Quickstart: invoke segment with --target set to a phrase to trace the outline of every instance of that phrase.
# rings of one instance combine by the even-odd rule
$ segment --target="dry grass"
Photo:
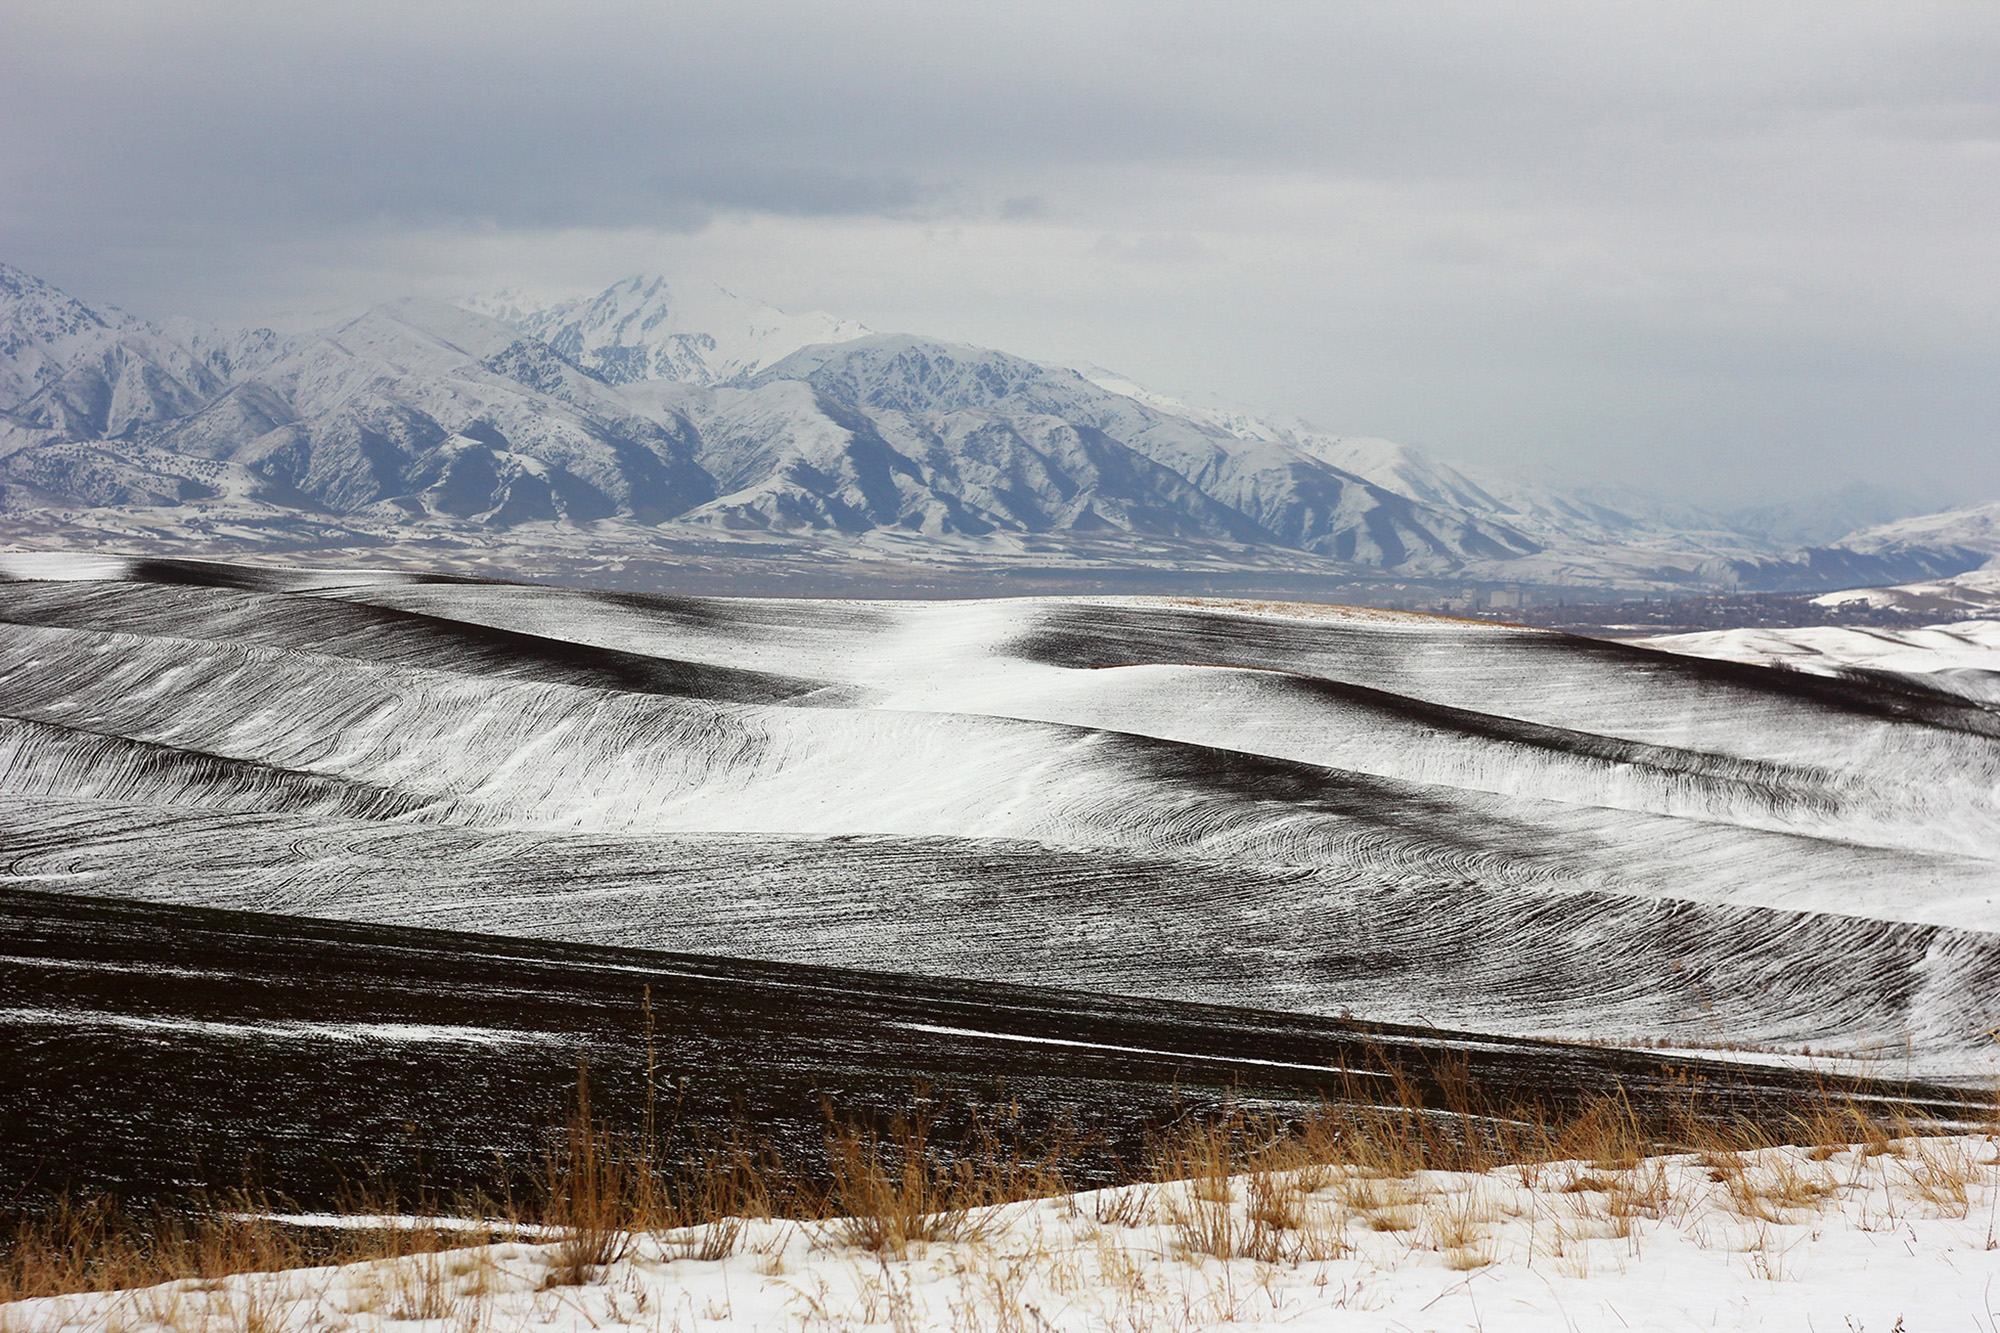
[[[1473,1177],[1460,1189],[1440,1193],[1431,1201],[1430,1218],[1435,1247],[1444,1257],[1448,1267],[1461,1271],[1476,1269],[1493,1261],[1487,1242],[1490,1225],[1498,1219],[1498,1212],[1488,1197],[1481,1178]]]
[[[1348,1253],[1348,1226],[1437,1251],[1452,1268],[1484,1265],[1492,1205],[1478,1190],[1443,1192],[1422,1184],[1427,1172],[1483,1173],[1504,1165],[1566,1199],[1569,1238],[1630,1237],[1636,1219],[1662,1219],[1675,1205],[1661,1153],[1694,1153],[1745,1225],[1780,1225],[1841,1196],[1862,1163],[1886,1158],[1900,1174],[1902,1196],[1942,1216],[1965,1217],[1983,1169],[1956,1141],[1920,1137],[1926,1126],[1894,1107],[1832,1094],[1757,1121],[1708,1113],[1692,1096],[1685,1114],[1649,1121],[1617,1094],[1561,1109],[1488,1104],[1458,1065],[1428,1069],[1422,1081],[1383,1061],[1390,1097],[1370,1104],[1356,1087],[1304,1117],[1235,1113],[1182,1119],[1156,1133],[1129,1188],[1098,1193],[1076,1206],[1101,1227],[1136,1228],[1166,1221],[1185,1255],[1294,1264]],[[559,1233],[544,1281],[551,1289],[588,1283],[631,1253],[636,1234],[662,1234],[670,1254],[711,1262],[736,1252],[746,1218],[811,1221],[820,1244],[890,1259],[917,1245],[978,1239],[989,1206],[1067,1194],[1075,1144],[1063,1135],[1023,1135],[1016,1126],[977,1127],[940,1147],[932,1133],[934,1103],[920,1091],[909,1112],[880,1129],[828,1122],[824,1171],[798,1172],[750,1135],[663,1148],[650,1099],[637,1132],[622,1133],[593,1117],[587,1071],[580,1070],[575,1111],[548,1151],[534,1188],[498,1207],[485,1199],[400,1201],[384,1192],[356,1197],[353,1212],[485,1218],[483,1230],[417,1225],[313,1235],[269,1220],[284,1202],[254,1194],[196,1202],[182,1213],[129,1216],[109,1201],[60,1199],[33,1215],[0,1220],[0,1301],[373,1259],[408,1259],[378,1298],[387,1318],[435,1319],[478,1278],[444,1253],[538,1224]],[[1806,1155],[1774,1156],[1761,1151],[1781,1142],[1809,1147]]]
[[[889,1145],[852,1129],[839,1129],[831,1135],[829,1158],[833,1181],[831,1199],[836,1215],[832,1234],[845,1244],[876,1253],[901,1254],[910,1243],[962,1239],[967,1234],[972,1197],[986,1197],[964,1174],[946,1167],[925,1151],[925,1130],[921,1120],[912,1128],[908,1121],[897,1120]]]
[[[905,1176],[902,1155],[912,1138],[894,1135],[873,1145],[857,1134],[852,1200],[874,1198],[883,1220],[858,1233],[849,1219],[799,1225],[771,1220],[735,1224],[765,1261],[754,1270],[791,1294],[807,1327],[939,1327],[1042,1333],[1051,1309],[1088,1310],[1090,1327],[1129,1329],[1196,1327],[1220,1318],[1283,1322],[1316,1292],[1344,1292],[1354,1277],[1416,1264],[1467,1274],[1497,1262],[1532,1270],[1580,1276],[1625,1267],[1654,1232],[1641,1219],[1671,1224],[1762,1280],[1794,1281],[1807,1261],[1804,1236],[1826,1224],[1809,1215],[1830,1203],[1853,1220],[1858,1190],[1894,1198],[1903,1216],[1954,1216],[1956,1178],[1983,1213],[1994,1178],[1991,1142],[1964,1138],[1838,1147],[1817,1160],[1808,1150],[1733,1148],[1663,1159],[1560,1162],[1478,1173],[1421,1169],[1399,1177],[1351,1164],[1242,1170],[1228,1179],[1169,1178],[981,1220],[951,1202],[969,1197],[955,1172],[935,1165],[929,1179]],[[658,1265],[659,1250],[628,1241],[632,1259],[578,1288],[548,1286],[564,1263],[561,1244],[524,1251],[436,1251],[289,1284],[260,1278],[202,1289],[156,1288],[103,1308],[119,1315],[101,1326],[139,1333],[294,1327],[344,1330],[420,1321],[445,1333],[492,1333],[517,1324],[526,1309],[575,1311],[594,1326],[685,1327],[687,1319],[728,1319],[728,1290],[672,1306],[680,1279]],[[702,1226],[667,1237],[666,1256],[705,1244]],[[913,1199],[945,1200],[936,1215],[914,1216]],[[1213,1132],[1244,1152],[1242,1126]],[[1285,1156],[1288,1143],[1251,1140],[1269,1156]],[[1351,1260],[1326,1287],[1327,1260]],[[1229,1161],[1221,1150],[1176,1160]],[[1145,1210],[1113,1207],[1109,1201],[1137,1199]]]
[[[1089,1215],[1098,1225],[1134,1228],[1149,1225],[1156,1219],[1156,1191],[1145,1187],[1096,1191],[1090,1195]]]
[[[59,1197],[34,1214],[13,1216],[0,1243],[0,1303],[72,1292],[109,1291],[183,1280],[209,1284],[235,1274],[416,1256],[487,1243],[511,1229],[503,1222],[487,1228],[432,1225],[407,1225],[317,1233],[271,1220],[277,1203],[261,1195],[241,1195],[217,1200],[201,1199],[184,1212],[129,1215],[110,1199]],[[405,1212],[389,1197],[359,1200],[351,1211],[366,1216],[393,1216]]]
[[[635,1226],[654,1221],[656,1173],[648,1160],[633,1158],[614,1137],[591,1118],[587,1073],[579,1068],[579,1102],[560,1148],[547,1156],[544,1189],[547,1221],[561,1229],[561,1236],[547,1280],[549,1286],[582,1285],[629,1254]]]
[[[1281,1232],[1302,1229],[1306,1220],[1305,1198],[1311,1188],[1294,1173],[1282,1175],[1261,1171],[1249,1177],[1246,1185],[1248,1218],[1252,1224],[1269,1230]]]
[[[1910,1191],[1942,1216],[1966,1218],[1970,1211],[1972,1186],[1984,1176],[1984,1168],[1991,1164],[1966,1151],[1962,1140],[1937,1140],[1915,1137],[1905,1141],[1909,1152],[1902,1165]]]

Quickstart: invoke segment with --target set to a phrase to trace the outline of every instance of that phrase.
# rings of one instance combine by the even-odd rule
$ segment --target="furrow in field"
[[[1143,602],[1040,599],[882,605],[618,596],[523,588],[417,586],[344,590],[343,596],[700,661],[744,661],[846,683],[850,706],[1008,716],[1152,736],[1417,782],[1656,813],[1877,845],[2000,858],[1998,714],[1926,691],[1684,658],[1540,631],[1373,611],[1286,616]]]
[[[607,832],[740,832],[1021,838],[1062,845],[1346,868],[1387,884],[1412,875],[1488,884],[1605,887],[1784,906],[1805,898],[1832,909],[1923,919],[1958,910],[1991,880],[1990,865],[1963,857],[1913,854],[1612,809],[1420,784],[1229,750],[1055,724],[949,713],[731,705],[537,683],[503,682],[293,651],[18,625],[0,627],[0,681],[9,714],[30,720],[398,791],[429,821]]]
[[[1575,1039],[1689,1046],[1759,1045],[1908,1057],[1941,1076],[1978,1076],[1992,1065],[1993,998],[2000,990],[2000,934],[1835,915],[1715,905],[1603,892],[1551,893],[1437,881],[1390,885],[1345,872],[1078,852],[997,840],[630,837],[613,840],[269,815],[249,817],[93,802],[9,801],[0,808],[0,861],[12,883],[76,893],[574,941],[1074,988]],[[178,873],[165,879],[155,869],[161,848],[173,847]]]

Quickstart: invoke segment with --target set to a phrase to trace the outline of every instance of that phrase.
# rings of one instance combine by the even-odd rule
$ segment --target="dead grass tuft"
[[[1620,1092],[1556,1108],[1493,1103],[1451,1059],[1413,1073],[1381,1057],[1367,1080],[1355,1074],[1309,1115],[1226,1111],[1182,1118],[1159,1130],[1128,1177],[1142,1186],[1096,1193],[1077,1206],[1101,1226],[1131,1228],[1166,1221],[1186,1254],[1293,1264],[1347,1253],[1346,1226],[1406,1237],[1466,1269],[1486,1263],[1487,1206],[1475,1192],[1442,1194],[1420,1182],[1427,1172],[1485,1172],[1504,1163],[1574,1201],[1577,1235],[1630,1235],[1634,1218],[1659,1218],[1675,1204],[1661,1153],[1691,1153],[1742,1220],[1776,1226],[1839,1196],[1841,1171],[1894,1170],[1907,1194],[1942,1215],[1965,1217],[1986,1164],[1959,1142],[1921,1137],[1931,1127],[1905,1109],[1838,1091],[1765,1111],[1704,1103],[1694,1091],[1681,1114],[1644,1118]],[[815,1235],[887,1259],[919,1244],[979,1238],[986,1206],[1067,1194],[1074,1146],[1062,1133],[1023,1134],[1018,1124],[978,1125],[940,1145],[932,1132],[937,1106],[920,1088],[908,1112],[879,1127],[828,1122],[823,1171],[797,1171],[751,1134],[664,1147],[649,1085],[643,1123],[626,1131],[594,1117],[587,1069],[579,1069],[575,1110],[550,1147],[533,1186],[500,1208],[485,1200],[400,1200],[387,1190],[356,1192],[351,1212],[484,1218],[483,1227],[403,1226],[314,1235],[271,1221],[285,1201],[253,1192],[133,1217],[107,1199],[63,1199],[0,1220],[0,1303],[56,1293],[145,1287],[182,1278],[210,1284],[232,1274],[374,1259],[405,1260],[371,1298],[385,1318],[434,1319],[477,1274],[457,1274],[443,1252],[507,1235],[524,1223],[556,1227],[560,1236],[544,1279],[551,1288],[590,1282],[632,1254],[636,1234],[655,1233],[674,1257],[713,1262],[737,1251],[747,1217],[820,1222]],[[1809,1149],[1787,1157],[1762,1151],[1780,1143]]]

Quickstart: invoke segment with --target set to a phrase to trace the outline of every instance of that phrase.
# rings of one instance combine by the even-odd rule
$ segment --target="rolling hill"
[[[679,598],[335,572],[6,556],[17,581],[0,584],[0,841],[11,884],[47,891],[1223,1004],[1642,1048],[1700,1048],[1782,1063],[1803,1052],[1975,1082],[1993,1073],[1993,984],[2000,964],[2000,722],[1988,707],[1913,675],[1819,676],[1484,623],[1365,610],[1147,598],[875,603]]]

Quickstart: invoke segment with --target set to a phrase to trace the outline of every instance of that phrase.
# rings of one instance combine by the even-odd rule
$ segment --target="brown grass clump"
[[[1964,1218],[1970,1214],[1972,1186],[1981,1179],[1988,1163],[1979,1159],[1962,1140],[1941,1140],[1916,1137],[1907,1140],[1908,1154],[1902,1165],[1910,1190],[1941,1216]]]
[[[59,1197],[35,1214],[17,1214],[0,1225],[0,1304],[74,1292],[105,1292],[183,1280],[211,1283],[236,1274],[414,1256],[487,1243],[511,1229],[504,1223],[466,1227],[418,1224],[320,1233],[272,1220],[281,1205],[265,1196],[247,1193],[218,1199],[196,1198],[185,1211],[129,1214],[112,1199]],[[389,1195],[357,1195],[348,1211],[363,1216],[393,1216],[403,1211]]]
[[[1251,1246],[1253,1228],[1226,1202],[1194,1195],[1168,1204],[1167,1215],[1183,1253],[1193,1256],[1211,1256],[1225,1261],[1246,1256]]]
[[[547,1157],[544,1183],[547,1221],[562,1232],[546,1281],[551,1286],[582,1285],[630,1252],[634,1227],[657,1220],[656,1174],[645,1146],[635,1157],[591,1118],[587,1074],[579,1067],[579,1103],[560,1148]]]
[[[442,1256],[434,1252],[401,1263],[385,1265],[382,1270],[387,1280],[389,1299],[385,1313],[388,1319],[400,1321],[437,1320],[451,1316],[458,1292],[453,1271],[446,1266]]]
[[[1097,1191],[1090,1196],[1090,1216],[1099,1226],[1116,1226],[1130,1229],[1148,1225],[1154,1220],[1156,1208],[1155,1190],[1144,1186]]]
[[[830,1135],[829,1156],[833,1180],[831,1201],[838,1212],[836,1234],[847,1244],[872,1252],[901,1254],[910,1243],[961,1239],[969,1223],[965,1194],[952,1175],[924,1152],[924,1129],[897,1121],[894,1148],[887,1151],[878,1140],[851,1129],[838,1129]]]
[[[1442,1193],[1430,1202],[1431,1223],[1436,1247],[1445,1258],[1448,1267],[1462,1272],[1481,1267],[1493,1261],[1487,1245],[1487,1228],[1498,1216],[1478,1177],[1473,1177],[1464,1188]]]
[[[1098,1193],[1076,1206],[1102,1226],[1135,1227],[1167,1221],[1186,1254],[1290,1264],[1345,1253],[1344,1226],[1397,1234],[1465,1269],[1489,1262],[1484,1239],[1490,1206],[1479,1195],[1426,1184],[1425,1172],[1481,1173],[1506,1164],[1574,1199],[1578,1224],[1629,1236],[1634,1218],[1659,1218],[1675,1205],[1661,1153],[1693,1153],[1739,1217],[1756,1224],[1780,1224],[1854,1186],[1839,1177],[1874,1161],[1906,1183],[1905,1195],[1943,1215],[1964,1217],[1987,1164],[1955,1142],[1921,1137],[1930,1126],[1891,1104],[1832,1092],[1751,1118],[1739,1108],[1723,1115],[1692,1096],[1684,1113],[1646,1118],[1619,1092],[1557,1108],[1494,1104],[1448,1059],[1416,1075],[1382,1058],[1379,1070],[1303,1116],[1226,1111],[1183,1118],[1156,1133],[1124,1189]],[[250,1191],[225,1199],[194,1199],[183,1211],[130,1216],[106,1199],[57,1199],[32,1216],[0,1217],[0,1301],[369,1259],[411,1259],[378,1295],[387,1318],[433,1319],[448,1293],[478,1279],[443,1252],[514,1234],[526,1223],[557,1229],[545,1283],[553,1287],[590,1282],[631,1254],[637,1234],[656,1233],[676,1257],[716,1261],[737,1250],[746,1217],[824,1222],[817,1235],[887,1260],[918,1244],[979,1238],[983,1207],[1067,1194],[1074,1144],[1062,1133],[1023,1134],[1018,1124],[978,1125],[940,1145],[932,1132],[936,1105],[923,1092],[884,1128],[828,1122],[824,1171],[801,1174],[751,1134],[663,1147],[649,1084],[644,1120],[627,1132],[594,1117],[587,1070],[579,1069],[576,1105],[527,1189],[500,1208],[483,1199],[402,1201],[385,1190],[357,1193],[350,1212],[473,1220],[313,1233],[271,1220],[286,1204]],[[1781,1143],[1810,1149],[1788,1157],[1759,1151]]]
[[[796,1184],[785,1202],[794,1216],[832,1220],[831,1234],[837,1241],[881,1255],[901,1254],[910,1244],[975,1239],[989,1222],[974,1214],[982,1208],[1068,1194],[1073,1189],[1064,1172],[1074,1146],[1060,1129],[1031,1144],[1009,1128],[976,1122],[964,1141],[942,1152],[933,1143],[934,1104],[925,1088],[919,1087],[911,1112],[891,1118],[886,1134],[830,1123],[826,1143],[831,1186],[821,1194]]]
[[[1259,1172],[1250,1177],[1247,1184],[1247,1217],[1254,1225],[1274,1231],[1292,1231],[1301,1229],[1306,1222],[1305,1199],[1305,1184],[1293,1175]]]

